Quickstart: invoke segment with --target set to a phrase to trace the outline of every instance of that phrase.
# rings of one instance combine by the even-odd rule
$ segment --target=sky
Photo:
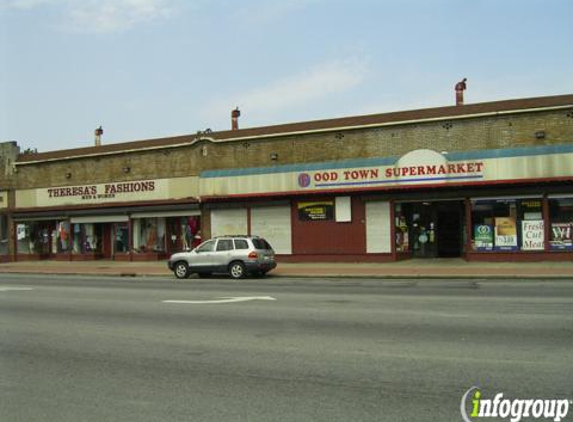
[[[242,114],[238,125],[243,128],[358,115],[455,105],[454,84],[467,77],[466,103],[567,94],[573,94],[573,0],[141,0],[0,0],[0,142],[17,141],[22,149],[37,148],[39,152],[94,145],[94,128],[104,126],[103,144],[191,134],[208,128],[214,131],[231,129],[231,110],[238,106]]]

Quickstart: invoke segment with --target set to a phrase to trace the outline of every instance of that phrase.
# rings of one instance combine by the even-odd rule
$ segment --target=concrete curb
[[[411,279],[420,280],[424,279],[439,280],[461,280],[559,280],[573,280],[573,276],[561,274],[552,275],[510,274],[403,274],[340,274],[336,275],[328,274],[317,274],[294,273],[290,274],[270,274],[263,280],[300,278],[315,279],[351,279],[362,280],[367,279],[390,280],[398,280]],[[104,273],[80,272],[46,271],[23,271],[8,269],[0,271],[0,274],[16,274],[62,276],[94,276],[114,278],[174,278],[173,274],[169,273],[161,274],[128,272],[108,272]],[[256,280],[256,278],[247,278],[251,280]]]

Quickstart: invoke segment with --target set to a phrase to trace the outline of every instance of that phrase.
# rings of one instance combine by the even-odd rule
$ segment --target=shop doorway
[[[460,257],[463,251],[463,238],[465,219],[463,201],[457,200],[453,201],[429,201],[397,203],[395,207],[396,227],[396,251],[417,258]]]

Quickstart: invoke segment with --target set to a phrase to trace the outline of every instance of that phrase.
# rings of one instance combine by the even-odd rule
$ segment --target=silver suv
[[[201,277],[208,277],[215,273],[227,273],[234,279],[242,278],[249,274],[257,276],[263,276],[269,271],[276,267],[274,250],[265,239],[257,236],[223,236],[207,240],[194,249],[188,252],[177,253],[171,256],[168,262],[169,269],[174,272],[175,276],[180,279],[186,278],[195,272]]]

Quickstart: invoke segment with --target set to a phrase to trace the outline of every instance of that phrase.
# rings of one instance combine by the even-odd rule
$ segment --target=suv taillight
[[[251,259],[256,259],[258,258],[258,254],[257,253],[253,251],[254,252],[249,253],[248,258]]]

